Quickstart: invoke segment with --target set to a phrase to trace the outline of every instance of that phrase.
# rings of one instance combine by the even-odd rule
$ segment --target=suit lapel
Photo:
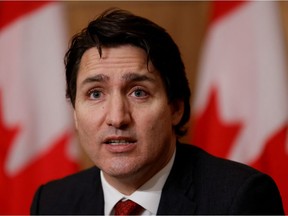
[[[89,214],[98,215],[104,215],[104,198],[102,184],[101,185],[100,171],[98,168],[94,167],[93,173],[93,177],[91,178],[91,182],[85,186],[87,186],[87,189],[85,194],[83,194],[83,195],[80,207],[80,210],[81,214],[85,215]]]
[[[186,149],[182,149],[181,144],[177,144],[175,160],[171,171],[165,184],[163,188],[159,206],[157,214],[162,215],[174,214],[175,215],[188,214],[190,215],[195,213],[196,208],[196,204],[193,198],[194,198],[193,170],[193,157],[192,152],[190,156]]]

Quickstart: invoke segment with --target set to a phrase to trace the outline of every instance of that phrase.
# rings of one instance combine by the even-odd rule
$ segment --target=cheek
[[[141,144],[139,158],[146,161],[147,163],[151,163],[155,165],[158,164],[162,164],[166,162],[169,158],[170,154],[173,150],[175,143],[175,138],[173,134],[173,129],[172,125],[171,114],[166,110],[160,110],[162,111],[152,113],[151,111],[148,116],[142,113],[141,117],[142,125],[139,120],[139,123],[137,129],[138,135],[140,135],[140,140],[139,138]]]
[[[167,139],[167,137],[170,137],[173,131],[172,124],[171,114],[169,110],[170,109],[164,109],[159,107],[158,109],[152,109],[146,112],[141,112],[139,116],[138,120],[139,121],[135,120],[136,124],[138,124],[138,133],[140,132],[143,137],[151,142],[151,139],[154,144],[156,140],[158,140]]]
[[[84,116],[78,115],[77,117],[78,127],[77,132],[80,144],[86,153],[89,157],[94,163],[94,164],[98,164],[99,153],[99,149],[100,145],[96,144],[100,142],[98,136],[99,138],[99,128],[95,122],[95,118],[94,120],[91,116]]]
[[[79,131],[80,129],[89,131],[89,129],[92,129],[99,126],[102,123],[104,114],[103,111],[104,110],[100,107],[91,106],[85,105],[87,106],[80,106],[76,107],[75,116]]]
[[[97,137],[97,133],[99,130],[99,121],[100,123],[99,115],[96,115],[88,111],[81,111],[79,110],[75,115],[75,122],[77,125],[77,130],[78,134],[81,144],[85,144],[86,145],[92,142],[95,142],[95,138]]]

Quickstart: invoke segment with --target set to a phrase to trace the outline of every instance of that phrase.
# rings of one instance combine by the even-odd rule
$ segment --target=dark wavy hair
[[[190,117],[190,93],[189,84],[185,73],[185,69],[178,47],[166,30],[156,24],[145,18],[137,16],[127,11],[116,9],[109,9],[104,12],[94,20],[89,23],[87,27],[73,37],[69,49],[65,55],[66,77],[67,87],[66,92],[66,96],[71,102],[74,108],[77,87],[76,86],[77,77],[79,66],[83,53],[90,48],[95,47],[99,50],[100,57],[102,53],[101,47],[115,47],[123,45],[132,45],[144,49],[147,54],[147,65],[150,60],[159,73],[164,83],[169,102],[172,103],[180,100],[184,102],[184,113],[180,122],[175,127],[175,133],[179,136],[183,136],[186,132],[185,125],[188,121]]]

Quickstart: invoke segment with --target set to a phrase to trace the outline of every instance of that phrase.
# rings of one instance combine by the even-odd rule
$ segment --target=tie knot
[[[122,201],[120,200],[115,206],[115,215],[120,215],[124,216],[125,215],[139,215],[143,209],[140,205],[130,200]]]

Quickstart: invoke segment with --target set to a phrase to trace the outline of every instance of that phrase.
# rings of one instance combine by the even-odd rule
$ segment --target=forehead
[[[147,69],[147,54],[143,49],[135,47],[128,45],[123,46],[110,48],[102,48],[102,53],[101,58],[97,48],[91,48],[86,51],[83,55],[81,59],[80,66],[79,70],[86,73],[93,72],[98,72],[102,71],[103,72],[111,70],[119,71],[124,70],[135,70],[134,72],[140,70]],[[155,71],[153,66],[149,61],[148,68],[149,71]]]

